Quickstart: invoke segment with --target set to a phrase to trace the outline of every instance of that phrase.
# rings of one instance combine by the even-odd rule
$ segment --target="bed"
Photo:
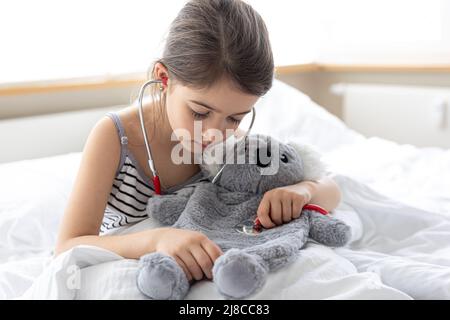
[[[352,228],[352,241],[345,248],[331,249],[310,242],[297,260],[286,268],[270,275],[266,286],[248,299],[450,299],[450,150],[435,148],[417,148],[411,145],[402,145],[375,137],[365,137],[348,128],[344,123],[299,91],[276,80],[272,90],[258,102],[254,132],[272,135],[284,141],[291,140],[312,144],[322,153],[323,159],[342,191],[342,202],[332,214],[348,223]],[[0,164],[0,299],[144,299],[134,284],[138,261],[123,258],[109,251],[89,246],[78,246],[52,260],[52,252],[58,228],[79,164],[81,153],[75,152],[62,155]],[[192,287],[186,299],[222,299],[211,281],[200,281]],[[117,230],[120,234],[159,226],[149,219],[135,225]]]

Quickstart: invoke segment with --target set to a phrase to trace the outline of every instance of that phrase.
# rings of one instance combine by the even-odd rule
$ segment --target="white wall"
[[[369,137],[375,136],[406,144],[410,143],[422,147],[435,146],[445,148],[450,148],[450,88],[414,86],[383,85],[363,84],[339,84],[332,87],[335,91],[343,96],[343,119],[349,127]]]
[[[450,92],[450,76],[448,72],[330,72],[311,72],[280,76],[280,79],[301,90],[310,96],[314,101],[342,119],[354,129],[367,136],[378,136],[401,143],[405,143],[423,147],[441,147],[450,148],[450,137],[448,127],[440,130],[435,123],[439,120],[433,120],[435,116],[435,104],[445,92]],[[387,86],[408,86],[410,89],[401,91],[383,90],[379,91],[375,97],[370,94],[360,93],[349,100],[345,101],[342,96],[332,93],[332,87],[340,83],[364,84]],[[397,126],[386,127],[386,123],[395,119]],[[448,98],[446,104],[450,104]]]
[[[108,111],[117,110],[125,106],[117,106],[113,107],[101,108],[37,116],[25,117],[13,119],[0,120],[0,143],[1,147],[0,158],[0,163],[26,159],[30,159],[74,152],[78,152],[82,151],[84,144],[89,133],[96,122],[105,115]]]

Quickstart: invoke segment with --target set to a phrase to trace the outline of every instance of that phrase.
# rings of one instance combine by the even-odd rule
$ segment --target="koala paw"
[[[221,294],[228,298],[235,299],[241,299],[249,296],[264,285],[267,277],[267,270],[262,263],[262,259],[258,256],[246,253],[244,251],[236,249],[231,249],[216,260],[213,269],[213,277],[218,289]]]
[[[139,290],[145,295],[151,299],[156,300],[180,300],[185,297],[189,289],[189,283],[183,270],[172,257],[156,252],[145,255],[140,258],[137,279],[137,285]]]

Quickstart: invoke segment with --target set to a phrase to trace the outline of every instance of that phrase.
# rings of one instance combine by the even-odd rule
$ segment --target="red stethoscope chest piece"
[[[258,217],[252,222],[245,222],[236,226],[236,230],[241,233],[244,233],[248,235],[256,235],[263,231],[263,227]],[[327,215],[330,213],[329,212],[325,210],[325,209],[318,205],[312,204],[308,204],[304,206],[302,210],[312,210],[317,212],[323,215]]]

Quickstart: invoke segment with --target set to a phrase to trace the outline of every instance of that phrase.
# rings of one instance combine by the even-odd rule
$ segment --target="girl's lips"
[[[208,144],[210,143],[206,144],[193,140],[191,140],[192,143],[197,144],[202,147],[202,150],[204,150],[210,145]]]
[[[202,147],[202,150],[206,150],[204,149],[209,148],[214,145],[218,143],[216,142],[211,142],[207,143],[199,142],[194,140],[190,140],[190,142],[198,145]]]

